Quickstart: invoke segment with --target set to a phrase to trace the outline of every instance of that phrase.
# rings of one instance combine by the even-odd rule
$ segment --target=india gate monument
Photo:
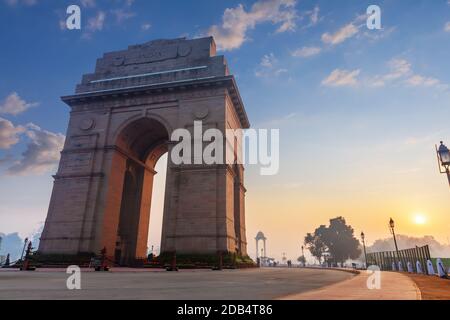
[[[96,254],[105,248],[108,256],[117,262],[124,263],[146,257],[155,164],[162,155],[168,153],[168,158],[162,229],[161,253],[214,255],[221,252],[246,256],[245,205],[244,168],[242,164],[175,164],[169,155],[175,144],[170,138],[175,129],[182,128],[193,131],[194,121],[202,121],[204,127],[218,129],[223,132],[228,129],[246,129],[250,126],[235,79],[230,73],[224,56],[217,56],[215,43],[212,37],[191,40],[181,39],[151,41],[141,45],[130,46],[127,50],[107,53],[97,61],[94,73],[84,75],[74,94],[61,98],[71,109],[66,141],[56,175],[47,217],[38,252],[44,255],[78,255],[88,253]],[[234,151],[224,147],[224,153]]]

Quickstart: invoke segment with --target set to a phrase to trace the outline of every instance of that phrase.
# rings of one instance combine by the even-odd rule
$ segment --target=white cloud
[[[16,92],[12,92],[0,105],[0,114],[2,114],[17,115],[24,112],[29,109],[29,108],[34,107],[39,105],[39,103],[29,103],[20,98],[20,97]]]
[[[319,21],[319,16],[320,10],[319,6],[316,6],[310,13],[310,24],[312,25],[316,25]]]
[[[11,167],[6,170],[9,175],[26,175],[41,174],[53,169],[60,159],[60,152],[64,146],[65,136],[58,133],[53,133],[42,129],[35,125],[31,124],[27,125],[27,129],[26,133],[30,141],[22,155],[22,158],[15,162]]]
[[[353,86],[357,85],[358,81],[357,77],[358,77],[360,73],[359,69],[351,71],[336,69],[325,79],[322,81],[322,85],[334,87]]]
[[[400,82],[410,86],[417,87],[439,87],[444,89],[448,87],[447,85],[441,83],[441,81],[435,78],[421,75],[414,72],[411,63],[404,59],[394,58],[387,63],[390,69],[388,73],[381,75],[376,76],[369,80],[369,85],[373,87],[382,87],[389,83],[396,83]]]
[[[222,26],[215,25],[211,26],[207,33],[215,38],[219,50],[233,50],[239,48],[248,39],[247,34],[248,30],[253,29],[258,24],[268,22],[279,25],[277,32],[284,32],[294,30],[296,26],[297,12],[295,8],[296,0],[259,0],[252,5],[251,9],[247,12],[241,4],[234,8],[227,8],[224,13],[222,19]]]
[[[390,60],[388,64],[390,71],[388,73],[374,77],[370,82],[369,85],[373,87],[380,87],[385,86],[386,83],[402,78],[412,74],[412,69],[411,65],[407,60],[394,58],[394,59]]]
[[[105,12],[101,11],[99,11],[96,16],[88,19],[87,25],[86,29],[91,32],[100,31],[103,29],[104,24],[106,17],[106,16]]]
[[[261,66],[267,68],[272,68],[277,63],[277,59],[275,57],[273,53],[269,53],[271,54],[265,55],[263,56],[260,63]]]
[[[302,47],[292,52],[291,55],[294,57],[299,57],[303,58],[310,57],[316,55],[320,53],[322,49],[319,47]]]
[[[340,29],[336,32],[332,34],[328,33],[324,33],[322,36],[322,41],[327,44],[336,45],[341,43],[357,34],[359,30],[358,29],[353,23],[350,23]]]
[[[6,119],[0,117],[0,149],[8,149],[19,142],[20,140],[20,135],[26,131],[26,129],[22,126],[14,126],[14,124],[10,121]]]
[[[279,63],[277,58],[275,57],[273,53],[271,53],[263,56],[260,63],[259,67],[255,72],[255,76],[258,77],[275,77],[279,76],[279,75],[287,72],[287,69],[281,68],[279,67]]]
[[[440,81],[437,79],[430,77],[426,77],[419,75],[413,75],[413,76],[407,79],[406,82],[408,84],[412,86],[417,86],[432,87],[440,84]]]
[[[332,46],[340,44],[353,37],[359,34],[361,30],[366,30],[366,20],[368,15],[364,13],[357,16],[353,19],[353,21],[345,25],[335,32],[333,33],[324,33],[321,38],[324,43]],[[371,39],[376,40],[381,39],[389,35],[396,28],[390,28],[378,31],[377,37],[372,34],[374,33],[369,33],[365,32],[362,35]]]
[[[407,75],[411,73],[412,71],[412,67],[410,63],[407,60],[403,59],[398,59],[394,58],[388,63],[391,69],[391,72],[386,75],[385,74],[385,79],[388,80],[397,79]]]
[[[103,30],[105,22],[106,17],[106,13],[103,11],[98,11],[95,17],[92,17],[87,20],[87,25],[84,30],[86,31],[82,34],[82,39],[91,39],[93,34],[95,32]]]

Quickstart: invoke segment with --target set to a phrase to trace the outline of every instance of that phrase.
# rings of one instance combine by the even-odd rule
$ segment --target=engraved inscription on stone
[[[186,43],[182,45],[174,45],[154,48],[150,47],[145,50],[136,56],[125,57],[119,56],[114,59],[114,63],[116,66],[138,64],[143,64],[145,63],[162,61],[170,59],[174,59],[178,57],[185,57],[189,55],[192,51],[192,47]]]
[[[91,135],[88,135],[84,136],[74,136],[70,138],[70,148],[78,148],[76,149],[83,148],[91,148],[95,147],[95,137],[97,136]]]
[[[62,174],[69,174],[84,173],[89,172],[91,166],[92,158],[92,153],[76,153],[74,154],[67,154],[63,157],[62,164]]]

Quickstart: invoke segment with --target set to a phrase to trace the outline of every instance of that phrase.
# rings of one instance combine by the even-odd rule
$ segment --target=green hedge
[[[176,254],[176,263],[179,268],[190,268],[207,267],[211,267],[218,266],[219,262],[219,255],[211,254]],[[240,256],[233,253],[224,253],[222,256],[222,263],[224,267],[238,267],[238,268],[243,266],[248,267],[256,266],[256,264],[252,261],[250,257],[246,256]],[[171,265],[173,258],[173,253],[169,252],[166,252],[157,257],[156,260],[162,265]]]

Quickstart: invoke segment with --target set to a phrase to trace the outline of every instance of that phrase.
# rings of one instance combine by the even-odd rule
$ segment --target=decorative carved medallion
[[[84,118],[80,123],[79,128],[84,131],[87,131],[93,129],[95,125],[95,121],[91,118]]]
[[[205,119],[208,115],[209,114],[209,110],[207,106],[198,106],[194,108],[194,115],[196,119],[201,120]]]

